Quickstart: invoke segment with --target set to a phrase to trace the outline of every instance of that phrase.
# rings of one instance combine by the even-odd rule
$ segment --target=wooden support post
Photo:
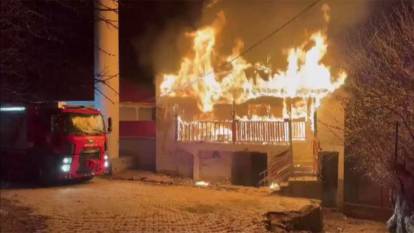
[[[191,142],[192,141],[192,137],[193,131],[192,133],[193,129],[193,125],[191,122],[188,126],[189,130],[187,131],[189,131],[188,140],[189,141]]]
[[[175,140],[176,142],[179,141],[179,137],[178,132],[179,134],[178,130],[179,128],[178,126],[179,122],[178,119],[178,115],[175,115]]]
[[[235,101],[233,101],[232,114],[232,143],[235,143],[236,141],[236,114],[235,105]]]
[[[318,130],[317,129],[318,126],[317,121],[317,111],[315,111],[314,114],[313,119],[314,117],[313,124],[312,126],[311,126],[314,131],[314,137],[317,137]]]
[[[202,130],[203,128],[202,132],[203,130],[202,135],[202,141],[205,141],[207,133],[206,135],[206,126],[205,122],[202,122]]]
[[[290,154],[289,158],[291,167],[293,169],[294,166],[293,161],[293,148],[292,131],[292,101],[290,98],[288,102],[289,103],[288,107],[289,115],[289,121],[288,125],[289,129],[289,138],[290,150]]]

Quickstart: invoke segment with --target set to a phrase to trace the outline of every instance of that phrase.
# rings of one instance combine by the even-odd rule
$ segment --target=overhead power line
[[[298,18],[304,14],[312,8],[316,6],[322,0],[316,0],[303,9],[299,12],[293,17],[277,28],[265,36],[261,39],[251,45],[244,50],[231,60],[230,59],[230,63],[231,63],[239,58],[244,55],[251,51],[251,50],[259,45],[277,33],[283,29]]]

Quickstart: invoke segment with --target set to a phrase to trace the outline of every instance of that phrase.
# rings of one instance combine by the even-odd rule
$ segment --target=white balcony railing
[[[274,144],[289,143],[290,138],[289,133],[292,132],[292,141],[302,141],[306,139],[306,126],[305,121],[292,121],[291,124],[287,121],[244,121],[240,120],[214,121],[194,121],[186,122],[177,117],[176,124],[176,140],[179,142],[203,142],[226,143],[253,144]]]

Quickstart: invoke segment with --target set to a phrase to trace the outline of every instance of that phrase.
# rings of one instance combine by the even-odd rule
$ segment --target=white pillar
[[[111,158],[119,158],[119,57],[118,12],[118,5],[117,0],[96,0],[95,5],[95,50],[94,54],[95,58],[94,70],[95,76],[95,105],[102,113],[105,119],[105,122],[108,123],[107,118],[112,117],[112,131],[109,136],[108,151]],[[96,80],[103,80],[104,82],[98,81]]]

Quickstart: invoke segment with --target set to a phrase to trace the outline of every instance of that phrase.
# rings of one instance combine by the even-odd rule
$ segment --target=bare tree
[[[28,86],[28,76],[26,72],[33,68],[28,55],[27,54],[36,39],[46,37],[50,35],[45,26],[45,19],[43,15],[29,8],[27,4],[20,0],[6,0],[0,2],[0,30],[1,34],[0,65],[0,72],[1,80],[0,91],[2,94],[3,99],[5,94],[12,99],[20,99],[24,91]],[[25,70],[21,68],[25,66]]]
[[[361,169],[375,182],[381,185],[391,187],[395,190],[396,197],[394,214],[388,222],[389,232],[405,233],[414,231],[414,2],[402,2],[390,12],[371,21],[353,37],[349,46],[351,50],[348,63],[350,75],[347,85],[349,96],[347,100],[346,133],[349,154],[357,158]],[[399,127],[398,134],[396,128],[397,123]]]
[[[98,78],[93,78],[93,30],[95,20],[103,21],[110,26],[115,26],[114,22],[104,18],[97,18],[93,10],[104,11],[114,11],[118,14],[118,9],[112,9],[102,4],[97,0],[79,0],[75,1],[57,0],[28,1],[23,0],[2,0],[0,4],[0,98],[0,102],[19,102],[45,100],[75,96],[83,92],[90,92],[89,96],[93,98],[93,87],[95,82],[100,82],[106,85],[105,81],[110,78],[103,74]],[[102,48],[101,52],[106,53]]]

